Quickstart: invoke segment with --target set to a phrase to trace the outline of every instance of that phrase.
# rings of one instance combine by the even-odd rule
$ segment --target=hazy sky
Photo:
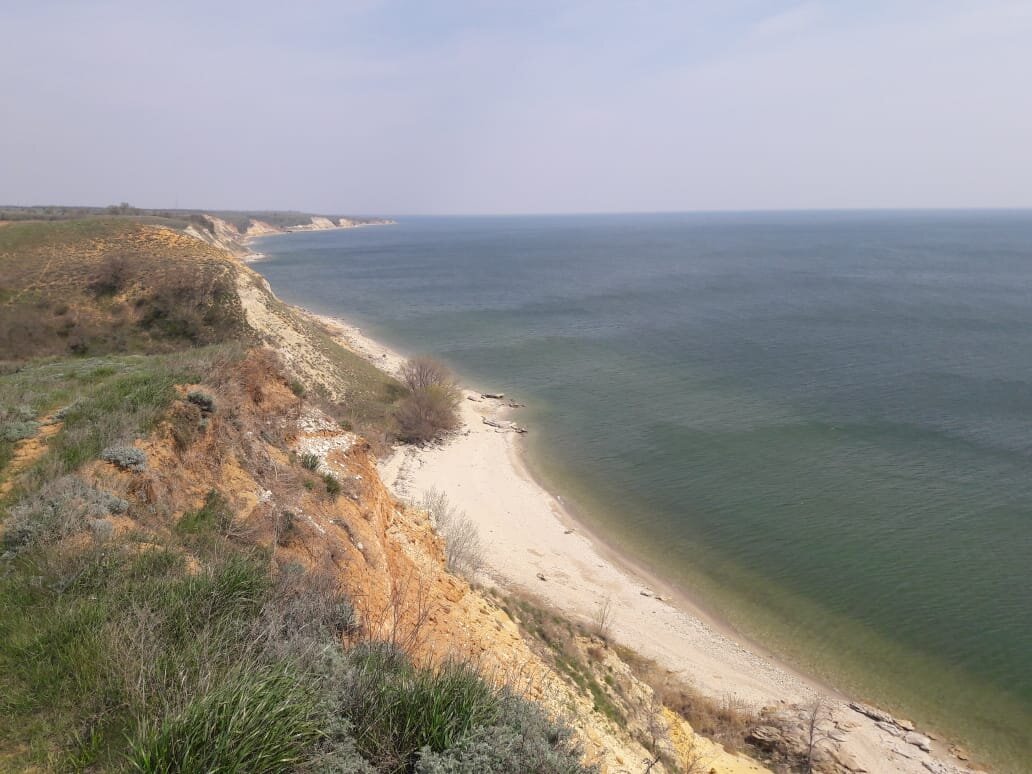
[[[341,213],[554,212],[835,207],[1032,206],[1032,0],[853,0],[798,2],[747,0],[555,0],[366,0],[207,2],[0,0],[0,203],[133,204],[217,208],[292,208]]]

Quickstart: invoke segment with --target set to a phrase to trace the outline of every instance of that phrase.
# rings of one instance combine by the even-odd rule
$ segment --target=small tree
[[[807,774],[811,774],[814,770],[815,760],[818,756],[821,747],[831,741],[831,709],[827,697],[819,693],[807,707],[803,721],[804,741],[805,747],[803,765],[803,771]]]

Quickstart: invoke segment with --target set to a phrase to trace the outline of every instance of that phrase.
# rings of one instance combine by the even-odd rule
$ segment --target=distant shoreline
[[[397,225],[397,221],[392,219],[384,218],[361,220],[341,218],[340,221],[350,221],[346,224],[327,225],[318,225],[314,224],[279,228],[265,232],[242,235],[238,243],[245,248],[257,239],[295,233],[349,230],[368,227]],[[266,254],[249,250],[241,258],[247,264],[258,262],[267,258]]]

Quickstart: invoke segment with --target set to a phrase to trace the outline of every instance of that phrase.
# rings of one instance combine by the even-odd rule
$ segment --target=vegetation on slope
[[[235,267],[222,251],[171,230],[114,220],[11,224],[0,230],[0,350],[5,361],[53,355],[167,351],[243,337],[247,329],[234,285]]]
[[[185,483],[247,475],[275,492],[305,492],[317,475],[288,454],[287,444],[306,392],[268,350],[257,349],[236,294],[240,268],[204,244],[168,231],[117,222],[15,225],[0,230],[1,326],[7,362],[0,373],[0,633],[0,770],[186,772],[398,772],[585,771],[569,732],[497,680],[484,678],[470,662],[418,662],[359,619],[352,601],[317,569],[273,556],[296,538],[296,516],[258,509],[277,524],[274,539],[237,512],[238,492],[211,488],[198,502]],[[392,394],[370,391],[366,402],[384,401],[376,412],[385,418]],[[68,316],[67,336],[49,320]]]

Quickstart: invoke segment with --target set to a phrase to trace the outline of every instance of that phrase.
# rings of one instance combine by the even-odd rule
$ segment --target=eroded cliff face
[[[629,717],[623,729],[596,709],[592,697],[555,672],[523,637],[515,621],[492,600],[446,569],[443,545],[425,513],[396,500],[381,482],[368,443],[295,395],[277,360],[268,350],[253,350],[220,385],[181,385],[181,396],[200,389],[211,395],[217,408],[203,433],[184,440],[175,413],[139,445],[148,458],[147,471],[130,473],[98,461],[85,470],[85,478],[102,490],[120,493],[149,507],[151,530],[172,529],[183,514],[200,507],[209,492],[216,491],[228,499],[234,518],[229,531],[238,539],[266,549],[274,574],[296,567],[349,596],[358,611],[361,634],[353,635],[396,642],[422,662],[436,663],[447,658],[473,659],[488,676],[511,684],[564,719],[578,732],[589,760],[599,763],[603,771],[637,770],[653,757],[634,737],[658,734],[685,758],[706,760],[706,771],[762,771],[754,762],[728,755],[718,746],[694,736],[686,723],[656,704],[650,687],[632,680],[627,667],[611,649],[602,656],[603,669],[618,673],[635,688],[627,702],[641,708],[640,717]],[[341,483],[341,493],[330,495],[321,481],[329,473]],[[314,472],[299,464],[301,458],[319,461]],[[135,528],[128,520],[115,526],[121,531]]]
[[[343,494],[336,499],[295,487],[283,492],[266,491],[258,479],[235,491],[235,503],[248,514],[241,517],[272,550],[277,564],[294,562],[334,580],[356,602],[365,636],[397,641],[418,658],[432,662],[451,657],[475,660],[486,673],[520,687],[525,694],[567,720],[583,741],[588,759],[599,763],[604,771],[635,771],[656,757],[642,742],[661,749],[680,764],[675,770],[750,772],[766,770],[750,759],[728,753],[719,745],[696,735],[683,719],[660,704],[652,688],[635,678],[629,666],[600,640],[572,644],[586,651],[591,648],[598,672],[619,677],[622,707],[616,718],[605,715],[591,691],[557,672],[494,599],[446,570],[444,547],[425,512],[397,500],[381,482],[370,446],[364,439],[344,429],[319,410],[273,384],[263,389],[267,406],[278,406],[275,417],[265,418],[284,433],[283,447],[269,447],[261,454],[281,465],[309,454],[318,459],[318,471],[330,473],[343,483]],[[326,333],[316,321],[278,302],[262,279],[245,268],[238,283],[248,320],[267,345],[280,352],[286,368],[341,402],[353,399],[354,377],[343,379],[325,346]],[[291,513],[289,529],[275,533],[277,514]],[[192,486],[196,499],[209,483]]]

